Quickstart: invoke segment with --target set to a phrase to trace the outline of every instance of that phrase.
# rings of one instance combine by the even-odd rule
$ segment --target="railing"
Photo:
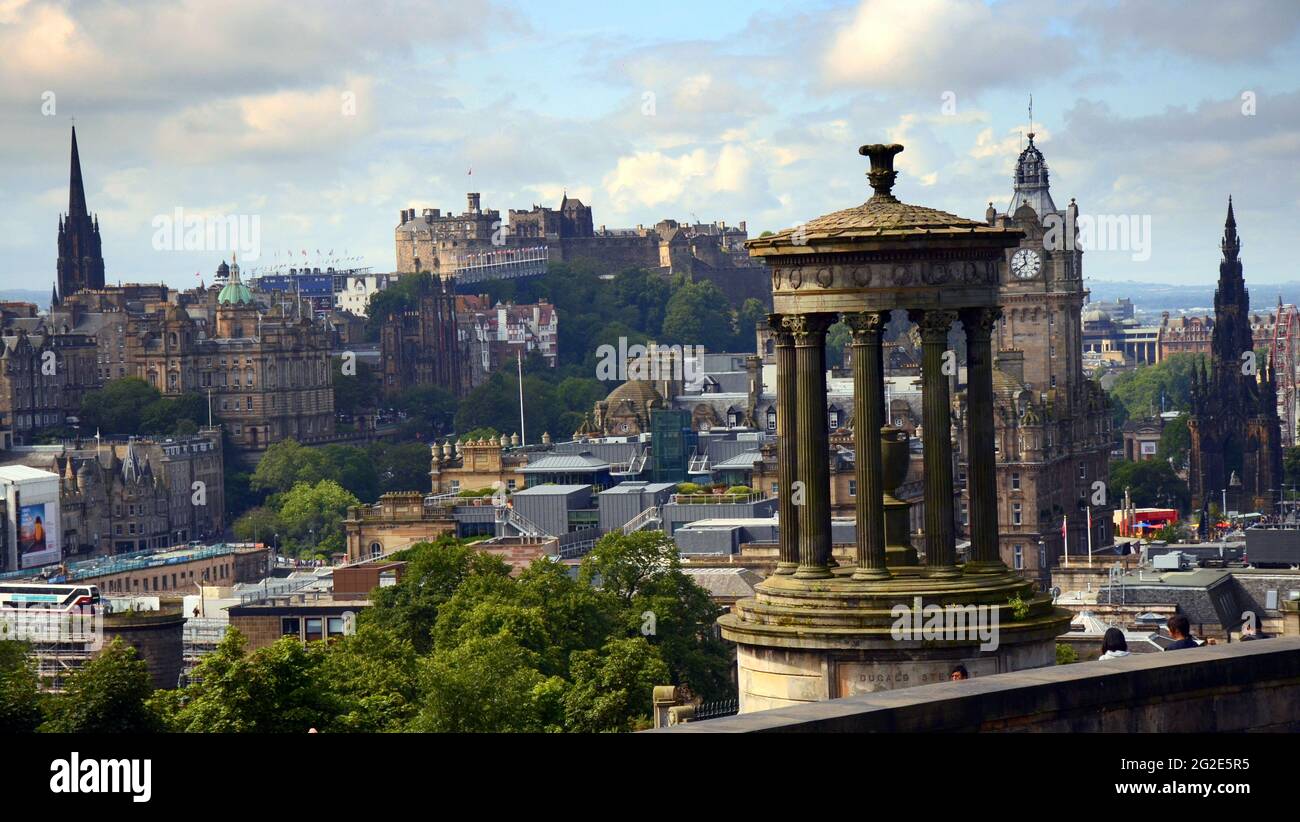
[[[658,506],[651,506],[635,516],[622,526],[622,534],[627,535],[636,532],[652,521],[658,523],[662,524],[662,518]]]
[[[704,492],[699,493],[685,494],[680,493],[674,494],[670,497],[670,503],[679,505],[696,504],[739,504],[754,503],[769,499],[764,492],[752,492],[748,494],[716,494]]]
[[[597,535],[576,540],[566,545],[562,545],[559,549],[557,555],[561,559],[573,559],[581,557],[591,552],[601,535]],[[584,532],[573,532],[576,533],[586,533]]]
[[[739,707],[738,698],[733,698],[701,703],[696,709],[691,721],[695,722],[736,715],[739,713]]]
[[[547,536],[546,532],[538,525],[511,507],[497,506],[495,517],[497,525],[509,525],[525,536]]]

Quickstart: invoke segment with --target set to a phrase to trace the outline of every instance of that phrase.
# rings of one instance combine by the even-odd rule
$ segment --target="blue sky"
[[[904,200],[980,217],[989,199],[1004,209],[1032,93],[1035,125],[1059,206],[1076,196],[1083,214],[1149,216],[1152,253],[1143,261],[1126,251],[1090,251],[1084,274],[1097,279],[1201,284],[1217,277],[1217,242],[1228,194],[1235,197],[1249,282],[1299,280],[1289,254],[1300,181],[1300,3],[1112,0],[1061,6],[1016,0],[700,3],[321,2],[287,16],[282,4],[199,0],[119,3],[0,0],[0,277],[0,288],[48,289],[53,279],[58,212],[65,210],[69,117],[76,116],[90,208],[99,214],[109,280],[193,285],[197,270],[207,279],[227,252],[157,250],[152,220],[171,213],[255,215],[260,222],[261,266],[281,264],[287,251],[357,256],[381,271],[393,268],[392,230],[402,207],[463,211],[466,190],[481,191],[484,205],[505,210],[557,202],[565,189],[593,206],[596,223],[618,228],[670,218],[747,222],[752,232],[783,227],[867,199],[863,142],[904,142],[897,193]],[[344,114],[343,94],[355,99],[355,114]],[[1242,111],[1246,93],[1254,96],[1254,114]]]

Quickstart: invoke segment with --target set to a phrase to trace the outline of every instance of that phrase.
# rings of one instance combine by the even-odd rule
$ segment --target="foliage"
[[[324,643],[303,643],[293,637],[285,637],[268,646],[248,654],[245,639],[236,629],[231,628],[213,653],[205,656],[194,672],[193,680],[175,702],[155,702],[170,730],[209,733],[280,733],[303,732],[314,727],[322,731],[338,728],[341,700],[331,681],[323,675],[327,653]]]
[[[844,350],[851,340],[851,332],[847,324],[841,321],[832,325],[828,331],[825,345],[826,353],[826,359],[828,367],[844,366]]]
[[[192,433],[207,422],[207,399],[196,394],[184,394],[178,397],[163,397],[160,391],[138,377],[124,377],[108,381],[103,388],[88,392],[82,398],[79,419],[80,430],[86,433],[97,431],[105,436],[132,436],[150,434]]]
[[[346,542],[342,521],[348,507],[360,504],[360,500],[333,480],[323,479],[313,484],[299,482],[285,493],[274,495],[268,505],[253,509],[235,522],[234,529],[239,539],[268,541],[278,534],[278,543],[282,553],[301,556],[326,555],[344,550]]]
[[[1129,419],[1145,419],[1161,412],[1163,405],[1171,409],[1189,411],[1192,371],[1200,356],[1196,354],[1173,354],[1155,365],[1143,366],[1116,376],[1109,393],[1117,424]]]
[[[564,698],[566,725],[570,731],[593,732],[616,730],[632,731],[645,727],[644,718],[651,714],[653,687],[669,680],[670,673],[658,651],[644,636],[613,639],[599,650],[575,651],[571,663],[573,682]]]
[[[662,330],[663,341],[669,344],[702,345],[708,351],[726,351],[735,339],[732,323],[731,309],[727,299],[714,283],[707,281],[685,283],[675,290],[668,303]]]
[[[1056,643],[1055,649],[1056,655],[1056,665],[1074,664],[1079,661],[1078,655],[1075,649],[1067,643]]]
[[[1285,481],[1286,485],[1291,486],[1300,485],[1300,446],[1292,446],[1284,449],[1283,456],[1283,464]]]
[[[1190,491],[1186,482],[1179,478],[1167,461],[1156,459],[1137,461],[1115,461],[1110,467],[1109,499],[1122,500],[1126,486],[1130,491],[1134,507],[1169,507],[1185,512],[1190,504]]]
[[[49,699],[46,719],[41,731],[58,733],[101,734],[145,733],[159,730],[158,717],[147,703],[153,690],[146,664],[138,658],[134,649],[118,638],[114,638],[98,654],[70,676],[63,691]]]
[[[1157,449],[1156,459],[1167,463],[1171,461],[1176,468],[1186,468],[1191,445],[1191,441],[1187,415],[1183,414],[1174,419],[1167,422],[1163,428]]]
[[[34,732],[41,723],[42,715],[38,679],[34,665],[29,656],[26,643],[13,640],[0,640],[0,733],[9,734]]]

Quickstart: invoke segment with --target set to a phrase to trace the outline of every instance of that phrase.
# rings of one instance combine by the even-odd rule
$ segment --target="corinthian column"
[[[991,332],[1001,312],[997,307],[962,310],[960,317],[965,328],[967,347],[967,392],[968,406],[967,479],[969,492],[971,535],[970,557],[965,569],[967,573],[996,573],[1008,570],[1000,558],[996,490],[996,469]]]
[[[794,338],[785,322],[786,317],[779,314],[769,314],[767,320],[774,334],[776,369],[776,434],[778,473],[779,558],[775,574],[793,574],[799,564],[799,525],[798,510],[791,492],[797,477],[797,448],[793,433],[798,389],[796,382],[796,352]]]
[[[960,574],[956,566],[955,538],[953,523],[953,472],[950,425],[951,421],[948,376],[944,371],[948,331],[957,317],[954,311],[914,310],[908,316],[920,326],[922,344],[924,481],[926,577],[954,577]],[[947,359],[955,368],[955,356]]]
[[[784,322],[794,338],[796,357],[796,395],[797,485],[790,489],[794,503],[799,509],[799,564],[794,576],[803,579],[828,578],[832,575],[828,567],[831,553],[831,534],[829,452],[824,338],[835,316],[821,313],[786,315]]]
[[[881,429],[883,422],[883,381],[881,347],[883,330],[889,319],[888,313],[861,312],[844,315],[844,320],[852,332],[852,365],[854,384],[854,419],[856,498],[856,570],[852,578],[860,580],[888,579],[891,575],[886,566],[885,535],[883,496]]]

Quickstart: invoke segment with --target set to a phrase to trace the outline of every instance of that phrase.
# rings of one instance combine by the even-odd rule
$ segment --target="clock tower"
[[[999,292],[1002,316],[994,327],[997,460],[1000,547],[1004,563],[1026,575],[1048,581],[1051,567],[1061,562],[1067,550],[1075,561],[1087,556],[1089,512],[1093,548],[1111,545],[1113,538],[1109,501],[1096,491],[1109,480],[1110,423],[1103,391],[1083,375],[1081,310],[1087,296],[1082,279],[1082,252],[1077,239],[1078,208],[1073,198],[1064,211],[1057,208],[1050,192],[1048,166],[1031,130],[1016,163],[1013,190],[1005,213],[998,213],[990,202],[985,219],[990,226],[1021,229],[1025,235],[1019,245],[1005,250],[1005,265],[999,267]]]

